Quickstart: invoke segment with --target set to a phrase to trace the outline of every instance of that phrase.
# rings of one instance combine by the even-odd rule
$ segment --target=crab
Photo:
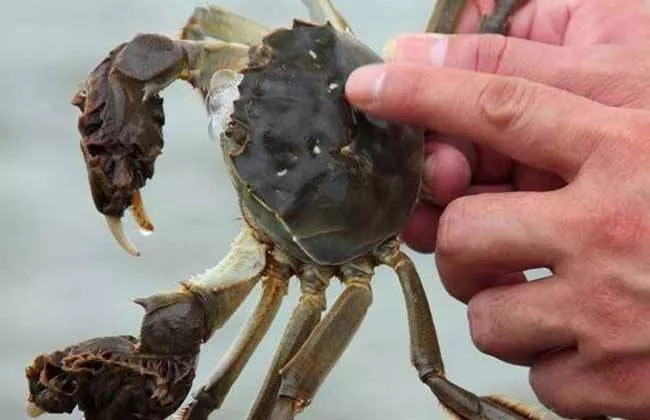
[[[205,99],[211,136],[220,142],[224,161],[239,198],[243,229],[220,264],[183,282],[180,291],[156,295],[139,302],[146,310],[139,338],[128,336],[96,338],[53,353],[38,356],[27,370],[29,384],[28,413],[70,412],[77,404],[90,419],[163,419],[173,414],[179,419],[202,420],[219,407],[276,315],[292,277],[299,279],[301,294],[248,419],[290,419],[306,408],[360,326],[372,300],[371,281],[375,266],[386,265],[396,273],[404,294],[410,334],[411,360],[420,378],[451,413],[465,419],[537,419],[528,408],[497,397],[479,397],[447,379],[428,302],[414,264],[401,249],[398,238],[416,201],[427,194],[421,187],[424,133],[417,128],[371,118],[345,101],[344,84],[354,68],[382,60],[359,40],[330,0],[305,0],[312,22],[294,21],[292,27],[273,30],[215,6],[196,9],[177,39],[146,33],[116,47],[94,70],[72,101],[82,112],[78,125],[92,196],[118,243],[131,255],[140,255],[122,229],[121,219],[128,208],[142,231],[154,230],[138,191],[154,173],[154,163],[163,146],[162,129],[164,118],[160,91],[178,79],[188,81]],[[179,409],[193,379],[198,348],[225,323],[259,282],[263,286],[260,300],[240,334],[204,385],[196,391],[189,405]],[[426,30],[451,32],[465,0],[438,0]],[[498,0],[494,14],[483,19],[480,31],[505,33],[508,18],[520,1]],[[338,278],[346,287],[326,314],[325,292],[332,278]]]

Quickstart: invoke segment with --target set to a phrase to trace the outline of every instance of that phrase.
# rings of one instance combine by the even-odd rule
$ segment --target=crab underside
[[[28,413],[33,416],[46,412],[71,412],[77,405],[89,420],[128,419],[205,419],[218,408],[275,317],[292,276],[299,278],[301,294],[248,419],[290,419],[307,407],[358,328],[372,300],[371,280],[375,266],[386,265],[394,270],[403,288],[410,333],[411,359],[421,379],[452,414],[465,419],[538,419],[526,407],[493,397],[479,397],[447,380],[427,299],[412,261],[401,251],[397,238],[419,194],[423,135],[416,129],[369,118],[346,103],[342,89],[348,76],[356,67],[381,60],[355,38],[349,25],[329,0],[305,0],[314,23],[295,22],[291,29],[272,30],[217,7],[197,8],[176,41],[159,35],[141,35],[115,48],[90,76],[72,102],[82,110],[79,126],[93,199],[119,243],[132,255],[138,251],[123,233],[120,219],[129,208],[141,229],[153,230],[138,191],[153,174],[154,163],[163,146],[162,131],[164,116],[159,92],[178,78],[190,82],[205,98],[212,136],[220,138],[224,159],[240,199],[244,224],[228,255],[215,267],[184,282],[178,292],[157,295],[138,301],[146,310],[139,338],[128,336],[95,338],[37,358],[27,370],[29,386]],[[224,324],[258,283],[262,283],[262,295],[248,322],[206,383],[197,390],[189,406],[179,409],[193,381],[199,346]],[[439,0],[426,30],[433,32],[451,32],[465,0]],[[481,32],[505,32],[508,17],[520,1],[500,0],[493,15],[483,18]],[[325,290],[335,276],[347,286],[326,313]]]

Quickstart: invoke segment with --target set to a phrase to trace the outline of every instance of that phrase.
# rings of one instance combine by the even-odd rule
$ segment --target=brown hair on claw
[[[190,390],[195,374],[195,368],[200,346],[208,333],[205,322],[206,316],[203,304],[199,297],[189,293],[177,293],[138,300],[146,312],[142,322],[140,339],[127,335],[95,338],[72,345],[62,350],[37,356],[26,370],[29,392],[26,410],[30,418],[45,413],[71,413],[77,405],[87,420],[139,420],[144,419],[161,420],[166,418],[178,409]]]

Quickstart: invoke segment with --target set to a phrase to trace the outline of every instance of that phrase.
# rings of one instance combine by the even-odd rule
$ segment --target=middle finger
[[[559,212],[563,208],[556,193],[520,192],[492,193],[464,197],[454,201],[446,208],[439,222],[436,253],[437,266],[446,289],[459,300],[466,301],[482,290],[500,284],[503,275],[533,268],[554,267],[571,251],[562,247],[566,245],[557,239],[563,235],[554,228],[563,217]]]

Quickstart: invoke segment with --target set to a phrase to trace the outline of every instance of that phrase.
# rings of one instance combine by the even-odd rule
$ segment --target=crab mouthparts
[[[141,234],[146,237],[153,232],[154,226],[145,209],[141,195],[139,190],[135,190],[132,199],[132,203],[129,209],[132,217],[138,226]],[[110,231],[117,242],[127,253],[133,256],[140,256],[140,253],[134,244],[129,239],[124,231],[121,217],[107,215],[105,220]]]

